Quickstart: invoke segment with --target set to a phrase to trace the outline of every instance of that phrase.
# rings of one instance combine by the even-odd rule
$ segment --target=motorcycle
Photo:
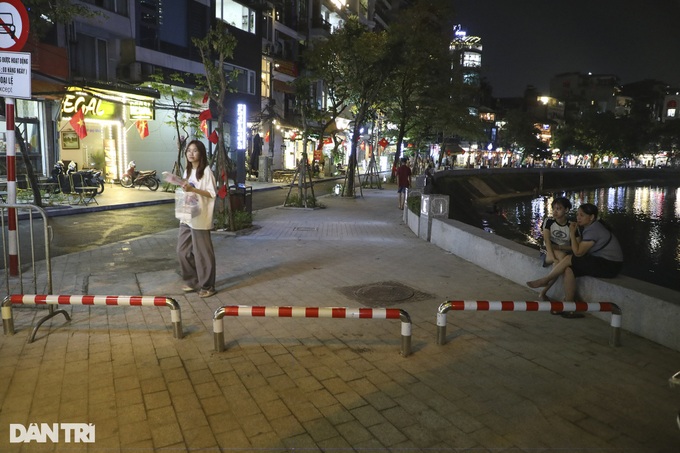
[[[127,172],[120,177],[120,182],[123,187],[130,188],[137,186],[139,187],[144,186],[148,187],[150,190],[155,191],[159,188],[160,182],[156,177],[156,170],[142,171],[137,171],[135,161],[130,161]]]
[[[67,173],[70,174],[77,173],[81,175],[86,186],[91,187],[97,187],[97,194],[103,193],[105,186],[105,181],[102,176],[102,172],[97,170],[89,169],[77,171],[75,163],[71,162],[68,167]]]

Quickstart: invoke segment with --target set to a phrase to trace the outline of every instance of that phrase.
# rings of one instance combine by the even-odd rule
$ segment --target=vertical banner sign
[[[8,204],[16,204],[16,170],[14,108],[14,97],[21,97],[30,99],[31,94],[30,83],[30,55],[16,53],[22,50],[27,40],[29,31],[29,23],[26,9],[20,0],[6,0],[0,2],[0,52],[4,52],[0,58],[1,73],[0,78],[0,95],[5,96],[6,110],[6,155]],[[8,239],[9,261],[9,274],[13,276],[18,275],[17,230],[15,208],[8,208]]]
[[[246,104],[237,104],[237,150],[247,150],[246,130],[246,126],[247,110]]]
[[[245,155],[247,147],[247,134],[246,130],[247,110],[246,104],[237,104],[237,130],[236,134],[237,166],[237,173],[236,178],[237,185],[245,185],[246,176],[245,161]]]

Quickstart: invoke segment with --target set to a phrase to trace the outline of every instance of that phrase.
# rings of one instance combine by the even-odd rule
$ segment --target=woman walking
[[[216,194],[216,185],[214,176],[208,164],[207,152],[204,144],[197,140],[193,140],[188,145],[185,152],[186,160],[186,167],[182,189],[190,196],[194,193],[198,200],[198,212],[189,220],[180,222],[178,238],[177,251],[181,274],[185,284],[182,288],[185,292],[198,291],[198,295],[203,298],[213,296],[216,292],[215,288],[216,272],[215,256],[210,234],[213,227],[213,218],[214,202]]]

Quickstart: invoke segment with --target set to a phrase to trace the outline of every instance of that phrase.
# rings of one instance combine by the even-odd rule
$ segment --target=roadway
[[[92,249],[116,242],[128,240],[163,231],[177,228],[178,222],[174,216],[174,204],[166,203],[157,205],[92,212],[55,217],[51,217],[49,221],[53,234],[51,245],[51,253],[53,257]],[[282,205],[288,193],[288,188],[273,188],[275,189],[253,191],[252,207],[254,211]],[[317,197],[328,194],[337,181],[333,180],[314,181],[314,192]]]

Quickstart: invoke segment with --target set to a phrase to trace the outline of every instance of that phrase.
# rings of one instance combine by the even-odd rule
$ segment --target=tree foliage
[[[104,19],[103,13],[97,12],[89,8],[87,5],[69,0],[23,0],[23,3],[26,8],[30,24],[30,33],[39,38],[43,36],[56,24],[68,24],[78,17],[87,18],[93,18],[98,17]]]
[[[503,147],[516,151],[522,151],[521,161],[523,161],[528,157],[539,158],[543,158],[547,157],[547,144],[543,142],[539,139],[540,130],[536,126],[535,120],[526,112],[521,110],[512,110],[507,113],[505,126],[499,130],[498,137],[498,144]]]
[[[452,76],[452,68],[456,66],[451,49],[451,31],[453,27],[452,2],[445,0],[419,0],[409,8],[402,11],[388,30],[394,62],[393,69],[381,94],[381,110],[385,112],[388,121],[398,126],[395,136],[397,148],[394,163],[395,167],[401,154],[401,146],[406,136],[417,145],[446,138],[482,139],[483,135],[482,125],[478,117],[471,115],[469,108],[478,96],[478,89],[464,83],[461,78]]]
[[[170,73],[167,78],[160,72],[150,75],[151,82],[147,84],[152,88],[157,89],[162,96],[163,102],[156,103],[156,109],[171,111],[171,118],[165,123],[175,130],[177,147],[177,157],[174,168],[178,176],[183,175],[183,161],[182,156],[190,135],[192,131],[199,138],[203,136],[200,126],[200,122],[197,115],[201,107],[199,99],[192,89],[182,88],[193,75],[184,75],[177,73]]]
[[[360,130],[369,116],[370,110],[376,107],[380,91],[392,68],[392,61],[386,32],[371,32],[360,23],[357,17],[350,17],[342,28],[335,32],[325,41],[316,43],[310,51],[313,55],[307,57],[309,61],[319,62],[313,66],[315,75],[322,79],[338,99],[342,99],[345,104],[350,107],[353,118],[351,145],[347,174],[347,181],[343,195],[353,197],[355,173],[357,165],[357,149],[360,136]]]

